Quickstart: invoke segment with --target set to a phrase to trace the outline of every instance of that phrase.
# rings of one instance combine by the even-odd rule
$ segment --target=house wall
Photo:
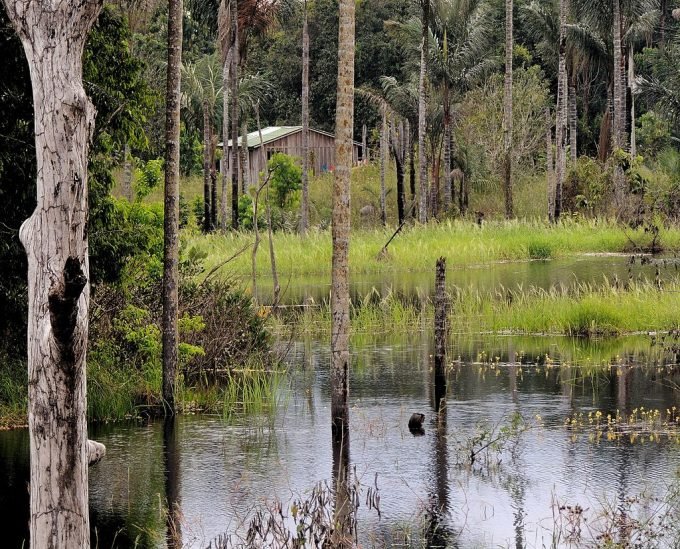
[[[249,149],[250,179],[251,184],[258,180],[259,173],[265,171],[268,160],[274,153],[281,152],[302,159],[302,131],[288,135],[264,145],[264,155],[259,148]],[[334,168],[335,145],[333,137],[312,131],[309,131],[310,166],[313,175],[330,171]],[[355,144],[353,154],[353,165],[357,165],[360,157],[360,146]],[[250,147],[257,143],[249,143]]]

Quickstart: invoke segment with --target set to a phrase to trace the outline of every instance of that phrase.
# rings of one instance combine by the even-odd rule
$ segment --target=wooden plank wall
[[[264,145],[264,156],[259,148],[249,149],[250,175],[251,185],[258,180],[259,173],[265,171],[268,159],[278,151],[298,158],[302,158],[302,132],[291,134]],[[309,141],[312,175],[334,170],[334,162],[335,146],[333,137],[311,131]],[[360,154],[360,145],[354,145],[353,158],[353,166],[358,165]]]

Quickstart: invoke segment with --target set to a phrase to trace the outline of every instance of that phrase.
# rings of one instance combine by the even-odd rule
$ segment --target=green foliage
[[[648,111],[639,117],[640,126],[636,130],[636,135],[638,147],[643,156],[654,157],[662,150],[666,148],[670,142],[670,126],[668,122],[660,117],[653,111]]]
[[[503,74],[493,74],[484,85],[473,89],[466,94],[458,110],[459,116],[454,132],[456,142],[467,152],[467,156],[476,158],[477,166],[472,180],[484,180],[488,174],[499,174],[502,165],[503,143],[502,126],[504,85]],[[513,72],[513,156],[516,166],[533,166],[544,153],[545,145],[545,108],[551,104],[548,84],[540,67],[532,66],[527,69],[520,68]]]
[[[567,175],[563,191],[563,207],[565,211],[577,212],[588,215],[593,215],[601,210],[608,204],[613,184],[611,171],[600,164],[597,160],[582,155],[576,162],[568,165]]]
[[[186,125],[182,122],[180,134],[180,173],[185,176],[202,174],[203,162],[203,145],[197,131],[190,132],[186,129]]]
[[[160,186],[164,176],[164,163],[163,159],[155,159],[145,162],[141,162],[141,166],[137,169],[135,175],[134,188],[137,201],[141,201],[151,193],[155,189]]]
[[[302,169],[298,162],[292,157],[283,153],[275,153],[270,159],[268,163],[268,168],[272,173],[270,181],[270,185],[273,192],[273,198],[275,205],[282,209],[291,209],[295,208],[299,199],[298,192],[301,188]]]

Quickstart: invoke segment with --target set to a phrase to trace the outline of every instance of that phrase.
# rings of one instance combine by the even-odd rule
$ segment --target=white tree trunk
[[[636,90],[635,75],[635,68],[633,50],[632,46],[629,47],[628,66],[628,83],[631,95],[631,110],[630,115],[631,119],[630,126],[630,151],[631,157],[635,157],[637,153],[636,148],[636,143],[635,122],[636,118],[635,113],[635,94]]]
[[[94,127],[95,111],[82,86],[82,56],[86,38],[101,8],[102,0],[37,2],[32,0],[4,0],[8,14],[22,42],[29,65],[33,90],[37,168],[37,205],[33,213],[22,225],[19,235],[28,255],[28,367],[29,371],[28,412],[30,447],[30,543],[35,548],[89,547],[88,476],[89,448],[86,427],[86,360],[89,296],[87,172],[89,146]]]

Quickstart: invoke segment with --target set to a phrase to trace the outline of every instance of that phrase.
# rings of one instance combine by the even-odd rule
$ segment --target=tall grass
[[[556,258],[585,253],[618,253],[630,251],[633,243],[643,247],[651,242],[652,236],[642,229],[632,230],[607,220],[566,220],[555,225],[540,221],[494,221],[484,223],[481,227],[466,220],[449,220],[436,224],[408,227],[391,243],[386,256],[378,258],[378,253],[394,229],[378,229],[356,230],[352,233],[350,248],[350,269],[352,274],[387,272],[396,270],[416,271],[430,268],[438,257],[446,256],[448,265],[465,265],[504,261]],[[280,232],[273,235],[279,272],[283,279],[311,275],[328,275],[331,267],[331,236],[329,231],[312,230],[304,239],[296,234]],[[228,234],[192,235],[186,238],[187,249],[193,247],[207,255],[206,265],[207,271],[252,242],[253,234],[237,232]],[[229,273],[249,277],[251,273],[250,253],[244,253],[223,267]],[[680,228],[663,228],[660,241],[667,250],[680,250]],[[265,277],[271,272],[268,254],[260,253],[257,258],[257,274]]]
[[[493,291],[481,291],[474,287],[456,288],[451,296],[450,329],[453,334],[496,333],[535,334],[559,334],[577,336],[613,336],[639,332],[673,330],[680,328],[680,278],[674,278],[661,289],[651,282],[631,282],[625,285],[605,279],[605,284],[599,285],[581,283],[571,286],[560,285],[545,289],[533,286],[510,289],[500,288]],[[403,301],[396,295],[390,293],[379,299],[365,299],[363,303],[354,303],[351,312],[353,333],[374,332],[394,332],[418,329],[421,323],[430,327],[433,310],[429,299],[423,298],[417,303]],[[289,314],[277,328],[281,330],[287,326],[299,333],[326,334],[330,327],[330,313],[328,303]]]

